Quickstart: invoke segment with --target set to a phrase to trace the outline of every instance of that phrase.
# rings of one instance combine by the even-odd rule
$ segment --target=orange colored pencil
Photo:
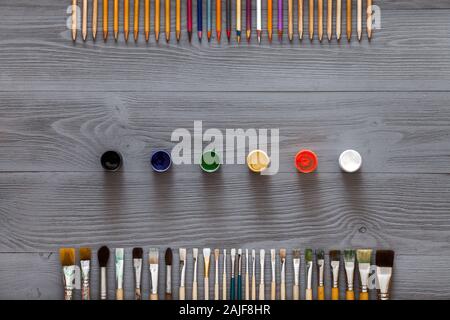
[[[222,31],[222,14],[221,1],[223,0],[216,0],[216,30],[217,40],[220,44],[221,35]]]
[[[348,41],[351,41],[352,33],[352,10],[353,4],[352,0],[347,0],[347,9],[346,7],[347,15],[347,37]]]
[[[124,28],[124,33],[125,41],[128,41],[129,35],[129,0],[124,0],[124,22],[123,20]]]
[[[113,20],[114,18],[113,30],[114,34],[114,38],[117,42],[119,34],[119,0],[114,0],[114,15]]]
[[[109,21],[109,0],[103,0],[103,37],[105,41],[106,41],[108,37]]]
[[[171,0],[165,0],[165,30],[166,40],[168,43],[170,39],[171,23]]]
[[[145,39],[148,43],[149,40],[150,34],[150,0],[145,0],[144,5],[144,27]]]
[[[267,26],[269,42],[272,42],[273,32],[273,1],[271,0],[267,0]]]
[[[160,29],[160,0],[155,0],[155,8],[154,25],[155,39],[157,43],[159,41]]]
[[[298,34],[299,40],[303,40],[304,30],[304,0],[298,0]]]
[[[181,0],[176,0],[176,37],[177,41],[179,41],[181,36]]]
[[[140,5],[139,0],[134,0],[134,40],[137,41],[139,32],[139,9]]]

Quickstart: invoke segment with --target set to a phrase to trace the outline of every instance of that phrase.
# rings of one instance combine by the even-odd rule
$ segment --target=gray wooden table
[[[58,299],[62,298],[61,275],[57,251],[60,246],[127,247],[126,276],[126,298],[132,298],[131,247],[136,246],[181,247],[297,248],[321,247],[325,249],[353,247],[391,248],[397,251],[392,296],[396,299],[450,299],[449,279],[450,247],[450,2],[446,0],[375,1],[382,9],[382,29],[376,31],[373,42],[297,42],[250,44],[187,43],[185,33],[180,43],[130,42],[77,41],[74,45],[66,26],[68,0],[0,0],[0,298],[25,299]],[[175,128],[192,128],[194,120],[203,120],[204,128],[279,128],[281,137],[281,167],[278,175],[262,177],[250,174],[244,165],[224,166],[219,174],[205,176],[197,166],[178,166],[163,176],[151,172],[148,159],[153,148],[171,148],[170,135]],[[318,173],[306,176],[298,174],[292,164],[295,153],[303,147],[317,151],[320,161]],[[337,164],[338,154],[348,148],[354,148],[362,153],[364,164],[361,174],[343,175]],[[115,174],[104,173],[99,164],[100,153],[111,148],[121,151],[125,160],[123,172]],[[98,269],[94,258],[93,293],[97,298]],[[109,282],[112,297],[115,276],[111,264]],[[144,291],[148,293],[148,272],[144,276]],[[288,281],[293,279],[289,263]]]

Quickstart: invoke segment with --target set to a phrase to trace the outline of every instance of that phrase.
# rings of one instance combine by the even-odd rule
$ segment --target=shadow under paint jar
[[[170,168],[172,164],[171,155],[167,152],[163,150],[158,150],[154,152],[153,153],[151,159],[151,165],[153,170],[160,173],[165,172]]]
[[[101,157],[100,161],[103,168],[108,171],[118,171],[122,166],[122,158],[121,154],[115,151],[109,150],[111,151],[106,151]]]
[[[202,154],[201,163],[200,165],[203,171],[210,173],[216,172],[220,167],[220,158],[218,154],[214,151],[207,151]]]

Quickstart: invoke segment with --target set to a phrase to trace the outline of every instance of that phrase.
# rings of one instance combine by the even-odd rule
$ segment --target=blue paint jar
[[[170,168],[172,164],[171,155],[167,152],[163,150],[158,150],[154,152],[153,153],[151,159],[151,165],[153,170],[157,172],[165,172]]]

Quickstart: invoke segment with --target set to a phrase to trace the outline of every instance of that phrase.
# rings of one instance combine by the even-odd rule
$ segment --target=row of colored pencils
[[[309,40],[313,40],[315,36],[315,24],[317,24],[317,38],[322,42],[325,32],[329,41],[333,39],[333,19],[335,14],[335,30],[337,41],[342,38],[342,20],[343,5],[342,0],[296,0],[297,4],[298,39],[302,41],[304,34],[304,17],[306,10],[305,1],[309,1],[308,8]],[[262,0],[234,0],[235,4],[235,25],[237,42],[241,42],[243,27],[242,20],[242,1],[245,1],[245,36],[249,42],[252,34],[252,2],[256,1],[256,33],[258,42],[261,42],[262,32]],[[287,31],[289,40],[293,42],[294,34],[294,0],[264,0],[267,6],[267,36],[271,43],[274,30],[273,23],[273,1],[277,1],[277,30],[279,41],[283,39],[284,25],[284,5],[287,1]],[[145,40],[149,42],[150,34],[150,22],[151,0],[122,0],[123,16],[123,30],[125,41],[128,41],[130,33],[130,1],[134,1],[133,31],[134,41],[138,40],[140,29],[140,1],[144,2],[144,30]],[[215,22],[217,41],[220,42],[222,31],[222,0],[206,0],[206,32],[208,41],[210,41],[213,33],[212,1],[215,1]],[[103,5],[102,20],[103,39],[107,41],[109,33],[109,3],[113,1],[113,30],[114,38],[117,42],[119,35],[119,0],[101,0]],[[352,38],[354,0],[345,0],[346,4],[346,34],[349,42]],[[164,30],[166,41],[170,42],[172,13],[171,0],[164,0],[165,28]],[[155,40],[159,41],[161,30],[161,0],[154,0],[154,30]],[[225,0],[225,25],[227,40],[231,41],[232,27],[232,0]],[[186,0],[186,25],[189,42],[192,40],[193,30],[193,0]],[[96,40],[99,27],[99,0],[92,0],[92,38]],[[88,0],[81,0],[82,22],[81,29],[83,41],[86,41],[88,36]],[[356,0],[357,32],[357,37],[360,42],[363,35],[363,0]],[[181,37],[181,17],[182,5],[181,0],[175,0],[175,31],[177,42]],[[366,27],[368,40],[372,38],[373,31],[372,16],[372,0],[366,0]],[[200,42],[203,36],[203,0],[197,0],[197,35]],[[79,0],[72,0],[72,21],[71,30],[73,41],[77,39],[78,4]],[[325,1],[327,5],[325,18]]]

